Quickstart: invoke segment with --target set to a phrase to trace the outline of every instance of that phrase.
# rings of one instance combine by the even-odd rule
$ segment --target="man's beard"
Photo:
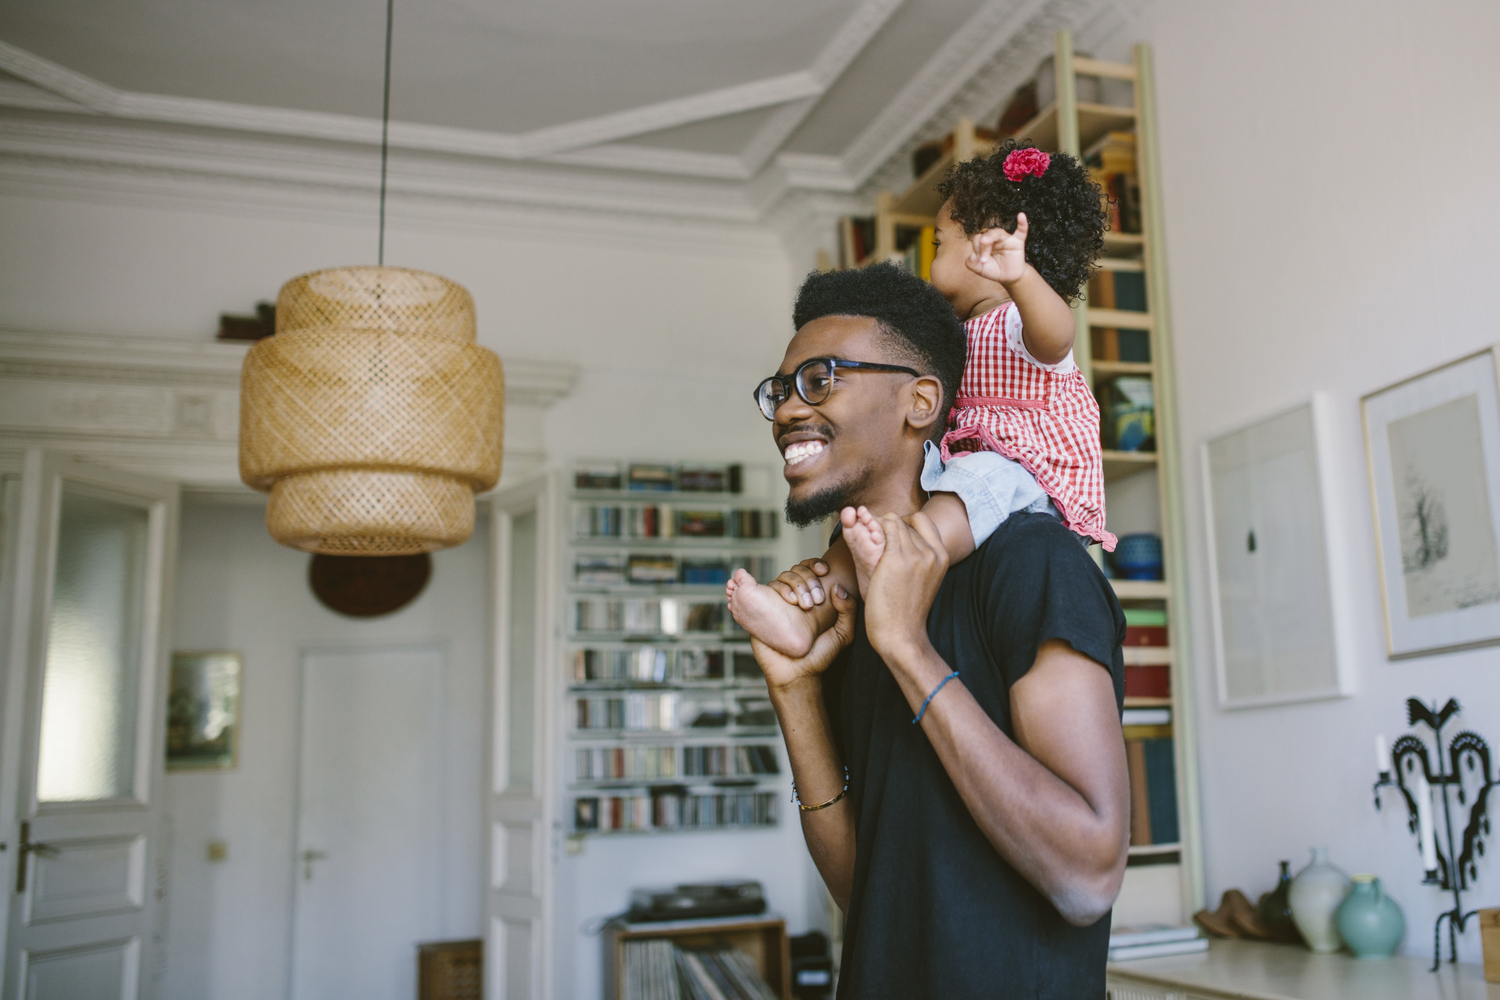
[[[795,527],[804,528],[840,511],[847,506],[857,506],[871,476],[871,470],[866,468],[840,482],[803,498],[789,497],[786,503],[785,512],[787,521]]]

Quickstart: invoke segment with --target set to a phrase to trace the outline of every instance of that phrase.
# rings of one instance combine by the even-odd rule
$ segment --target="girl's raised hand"
[[[969,269],[990,280],[1007,285],[1019,280],[1026,271],[1025,242],[1028,229],[1028,222],[1025,213],[1018,213],[1015,232],[1009,232],[1002,227],[997,227],[975,234],[972,239],[973,252],[968,257],[966,263]]]

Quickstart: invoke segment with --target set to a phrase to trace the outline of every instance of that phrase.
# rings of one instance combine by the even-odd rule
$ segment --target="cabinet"
[[[567,743],[563,764],[573,834],[637,833],[776,826],[785,786],[782,744],[763,679],[744,633],[727,613],[723,588],[733,570],[742,566],[763,581],[784,565],[779,512],[771,505],[769,468],[698,464],[594,462],[579,464],[564,503],[565,638],[562,667],[566,680],[563,714]]]
[[[1111,228],[1106,234],[1099,279],[1075,306],[1075,358],[1101,400],[1104,468],[1110,529],[1117,534],[1155,533],[1163,540],[1162,580],[1113,580],[1116,595],[1133,620],[1167,624],[1166,637],[1126,649],[1127,670],[1136,678],[1155,670],[1161,677],[1152,694],[1127,697],[1125,735],[1137,756],[1142,741],[1153,741],[1153,755],[1170,771],[1175,810],[1175,839],[1160,844],[1138,837],[1116,912],[1116,923],[1183,923],[1203,902],[1190,667],[1184,654],[1189,647],[1180,470],[1155,125],[1151,54],[1148,45],[1136,45],[1131,63],[1106,62],[1075,54],[1069,32],[1059,32],[1050,64],[1052,98],[1014,133],[1045,150],[1071,153],[1089,165],[1111,200]],[[971,120],[959,120],[942,154],[904,191],[877,195],[873,220],[866,220],[874,247],[856,262],[860,266],[879,260],[911,261],[907,248],[934,219],[943,202],[936,188],[955,162],[989,153],[993,146]],[[848,248],[855,219],[843,225]],[[1140,413],[1150,412],[1150,426],[1142,426]]]

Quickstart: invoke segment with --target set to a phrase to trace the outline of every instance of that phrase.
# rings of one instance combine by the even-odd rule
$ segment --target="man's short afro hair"
[[[963,325],[937,289],[893,263],[878,263],[862,269],[811,273],[804,281],[794,306],[793,325],[797,329],[826,316],[862,316],[876,320],[897,352],[902,355],[908,366],[939,379],[944,395],[942,412],[946,414],[956,398],[965,363],[966,339]]]
[[[1084,166],[1074,157],[1060,153],[1051,154],[1049,166],[1042,176],[1026,175],[1018,182],[1007,179],[1003,171],[1004,160],[1015,150],[1032,146],[1008,138],[986,157],[958,163],[938,188],[943,199],[952,201],[951,215],[968,236],[999,226],[1014,233],[1018,211],[1027,214],[1026,259],[1065,301],[1075,301],[1092,275],[1102,250],[1107,218],[1099,186],[1091,181]]]

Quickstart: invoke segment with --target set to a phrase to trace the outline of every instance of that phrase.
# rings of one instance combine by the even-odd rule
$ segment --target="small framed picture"
[[[1500,392],[1497,388],[1496,351],[1491,348],[1365,396],[1362,405],[1389,656],[1395,658],[1500,643]]]
[[[1339,526],[1330,520],[1326,463],[1329,400],[1320,393],[1309,402],[1203,443],[1202,460],[1211,569],[1210,586],[1218,700],[1222,708],[1237,709],[1346,696],[1355,693],[1345,584],[1332,557]]]
[[[242,658],[238,652],[227,651],[174,652],[171,663],[166,732],[166,767],[170,770],[206,769],[232,769],[237,765]]]

